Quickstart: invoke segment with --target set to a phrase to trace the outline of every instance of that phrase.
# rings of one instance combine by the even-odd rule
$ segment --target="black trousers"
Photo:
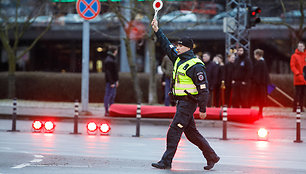
[[[167,165],[171,165],[172,161],[177,149],[178,144],[181,138],[182,133],[184,132],[188,140],[199,148],[202,152],[207,161],[209,161],[213,159],[217,156],[215,152],[211,147],[205,138],[200,134],[196,128],[196,127],[193,115],[197,107],[197,104],[191,101],[179,100],[177,104],[177,108],[176,113],[172,122],[168,130],[167,137],[167,145],[166,150],[163,155],[161,161],[162,162]]]
[[[300,105],[302,110],[302,106],[304,106],[304,96],[305,92],[304,94],[306,87],[306,85],[296,85],[295,88],[296,91],[295,92],[294,104],[293,108],[295,112],[297,105],[297,103],[299,103],[299,107]]]
[[[225,104],[228,105],[226,106],[230,108],[232,104],[232,87],[230,86],[226,86],[225,93]]]
[[[255,84],[255,82],[252,86],[252,94],[251,92],[250,96],[252,99],[252,105],[254,106],[258,106],[259,108],[259,115],[262,115],[263,109],[263,108],[266,104],[267,90],[267,89],[266,85],[260,84]]]
[[[236,82],[232,87],[232,104],[234,108],[240,108],[240,105],[243,108],[248,108],[249,106],[249,88],[248,84],[243,85],[242,82],[236,81]]]

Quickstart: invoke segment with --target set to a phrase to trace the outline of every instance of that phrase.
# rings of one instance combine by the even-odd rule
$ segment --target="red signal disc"
[[[43,127],[43,123],[40,121],[37,120],[33,122],[32,125],[33,129],[35,130],[39,130]]]
[[[54,130],[55,126],[55,125],[52,121],[48,121],[46,122],[45,122],[44,126],[47,131],[51,131]]]
[[[87,125],[87,129],[89,132],[93,132],[97,130],[98,126],[97,125],[95,122],[89,122]]]
[[[100,130],[102,133],[108,133],[110,131],[110,127],[107,123],[103,123],[102,125],[101,123]]]
[[[268,133],[268,131],[264,128],[260,128],[258,131],[258,135],[260,138],[264,138],[267,137]]]

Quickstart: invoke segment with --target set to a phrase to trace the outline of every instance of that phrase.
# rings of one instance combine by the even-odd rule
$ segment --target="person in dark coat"
[[[113,105],[116,95],[116,88],[118,87],[119,83],[119,79],[117,63],[116,57],[118,53],[118,47],[114,46],[109,46],[107,54],[107,56],[104,62],[105,72],[105,78],[106,82],[104,99],[105,115],[106,116],[110,115],[109,114],[109,108],[112,103]]]
[[[233,107],[238,108],[243,107],[241,108],[245,108],[249,107],[249,101],[250,81],[252,73],[252,65],[251,61],[244,52],[244,48],[240,47],[237,52],[237,56],[234,65],[233,78],[232,82],[233,98]]]
[[[227,57],[227,62],[224,67],[225,83],[225,104],[229,107],[233,106],[232,105],[232,86],[233,74],[234,68],[235,54],[229,54]]]
[[[252,84],[252,93],[253,103],[255,106],[259,106],[259,116],[262,117],[263,109],[264,105],[265,106],[267,94],[267,87],[269,83],[270,85],[270,79],[268,70],[267,66],[263,57],[264,53],[264,51],[260,49],[256,49],[254,52],[254,56],[255,60],[254,65],[254,71],[253,71],[251,80]]]
[[[204,52],[202,56],[202,61],[204,62],[206,69],[208,83],[209,95],[207,106],[208,107],[214,106],[213,105],[213,91],[216,85],[217,81],[218,71],[217,66],[215,62],[211,60],[211,56],[209,52]]]
[[[298,103],[300,107],[301,106],[302,106],[301,109],[302,113],[304,110],[303,111],[304,102],[303,104],[304,98],[304,96],[306,88],[306,56],[305,43],[300,41],[297,45],[297,49],[296,49],[294,54],[291,56],[290,65],[292,71],[294,75],[294,76],[295,96],[293,105],[293,110],[295,113]]]
[[[217,78],[216,83],[214,87],[214,97],[213,102],[214,100],[214,105],[215,107],[219,107],[224,104],[222,93],[221,88],[222,90],[222,85],[224,85],[224,69],[223,56],[221,54],[217,54],[213,59],[216,65],[215,69],[216,71],[215,77],[213,78]]]
[[[198,147],[207,161],[207,165],[203,168],[206,170],[211,170],[220,159],[204,137],[199,132],[196,127],[193,115],[199,105],[199,116],[202,120],[206,118],[206,108],[208,95],[207,80],[204,63],[194,55],[193,48],[193,40],[189,38],[183,38],[179,40],[177,46],[172,45],[161,29],[159,29],[157,20],[154,18],[151,24],[155,34],[162,48],[167,54],[170,59],[174,64],[174,70],[172,78],[173,80],[172,96],[177,100],[176,113],[170,126],[167,133],[167,147],[160,161],[150,164],[154,167],[160,169],[171,169],[173,159],[183,132],[188,140]]]

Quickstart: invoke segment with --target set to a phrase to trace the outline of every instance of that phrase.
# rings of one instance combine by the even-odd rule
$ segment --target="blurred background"
[[[10,56],[15,55],[16,66],[14,70],[16,77],[16,97],[27,99],[54,100],[72,100],[80,96],[80,77],[74,75],[82,71],[82,26],[83,20],[77,13],[75,0],[0,0],[1,45],[0,64],[0,81],[1,87],[0,98],[7,98],[8,91],[7,87],[8,79],[6,72],[10,72]],[[141,84],[142,91],[147,91],[150,75],[157,73],[156,67],[161,64],[161,60],[164,55],[156,42],[154,51],[150,47],[150,41],[154,39],[150,24],[154,13],[152,6],[153,1],[145,0],[101,0],[101,13],[94,19],[90,21],[90,65],[91,80],[90,101],[102,101],[104,90],[103,69],[103,60],[105,59],[108,45],[117,45],[122,47],[125,38],[132,40],[132,53],[137,72],[141,74],[140,78],[147,84]],[[294,91],[291,77],[290,58],[296,47],[296,40],[305,40],[306,36],[303,29],[299,30],[300,25],[305,28],[304,22],[306,17],[304,7],[306,2],[302,0],[250,0],[252,6],[257,6],[261,8],[261,23],[250,29],[251,53],[258,48],[265,51],[264,57],[271,75],[272,81],[292,96]],[[223,19],[226,15],[226,0],[170,0],[163,1],[164,5],[158,14],[158,19],[161,27],[171,41],[175,42],[181,35],[191,37],[195,42],[195,53],[199,54],[208,50],[212,55],[221,54],[225,57],[225,34],[223,30]],[[52,95],[56,92],[44,93],[46,87],[62,80],[56,80],[51,84],[45,84],[38,88],[32,87],[33,83],[39,84],[55,74],[60,78],[67,78],[63,83],[71,80],[70,85],[61,86],[53,89],[66,89],[75,93],[66,96]],[[121,48],[118,60],[121,80],[126,79],[130,71],[125,50]],[[116,98],[116,102],[127,102],[119,98],[126,95],[131,98],[135,97],[119,90],[119,93]],[[120,88],[128,89],[131,84],[127,79]],[[157,61],[152,64],[151,57],[148,53],[153,51]],[[238,11],[234,9],[229,13],[234,16]],[[147,92],[143,92],[145,102],[148,97]],[[67,86],[77,86],[73,91]],[[160,77],[156,75],[157,83]],[[161,88],[157,84],[157,91]],[[32,90],[41,92],[28,92]],[[283,103],[288,103],[285,98]],[[33,80],[24,80],[29,78]]]

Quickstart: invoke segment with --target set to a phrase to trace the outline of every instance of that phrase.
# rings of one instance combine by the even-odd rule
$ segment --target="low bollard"
[[[15,97],[13,100],[13,105],[12,120],[12,130],[8,130],[11,132],[19,132],[19,130],[16,130],[16,126],[17,114],[17,100]]]
[[[223,116],[222,118],[223,122],[223,133],[222,140],[227,140],[227,123],[228,119],[227,115],[228,117],[227,110],[227,106],[225,105],[224,104],[223,111],[222,117]]]
[[[303,141],[301,139],[301,108],[298,104],[296,111],[296,140],[293,141],[296,143],[302,143]]]
[[[79,109],[79,103],[77,99],[75,102],[75,106],[74,104],[75,108],[74,112],[75,110],[74,115],[74,130],[72,134],[81,134],[79,133],[78,132],[78,123]]]
[[[136,135],[133,135],[133,137],[140,137],[140,127],[141,113],[141,105],[139,102],[137,105],[136,116],[136,120],[137,118],[136,123]]]

